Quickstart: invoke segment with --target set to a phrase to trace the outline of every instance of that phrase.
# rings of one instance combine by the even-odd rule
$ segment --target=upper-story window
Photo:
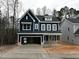
[[[26,16],[26,21],[28,18],[28,16]]]
[[[31,30],[31,24],[23,24],[22,26],[22,30]]]
[[[41,24],[41,31],[45,31],[45,24]]]
[[[35,29],[38,29],[38,24],[35,24]]]
[[[52,29],[53,31],[57,31],[57,24],[52,24]]]
[[[46,18],[45,16],[45,21],[52,21],[52,17],[51,16],[47,16]]]
[[[51,31],[51,24],[47,24],[47,31]]]

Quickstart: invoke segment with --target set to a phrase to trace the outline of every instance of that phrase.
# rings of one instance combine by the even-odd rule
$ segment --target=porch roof
[[[45,32],[38,31],[34,32],[30,31],[26,32],[27,31],[21,31],[17,33],[20,34],[38,34],[49,35],[61,35],[62,34],[61,31],[54,31],[50,32],[44,31]]]
[[[79,36],[79,29],[73,34],[78,34]]]

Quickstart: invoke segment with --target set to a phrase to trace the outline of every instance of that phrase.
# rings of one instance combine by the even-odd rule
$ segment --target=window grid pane
[[[51,24],[47,24],[47,31],[51,31]]]
[[[22,27],[23,30],[31,30],[31,24],[23,24]]]
[[[52,29],[53,31],[57,31],[57,24],[52,24]]]
[[[35,24],[35,29],[38,29],[38,24]]]
[[[41,24],[41,31],[45,31],[45,24]]]

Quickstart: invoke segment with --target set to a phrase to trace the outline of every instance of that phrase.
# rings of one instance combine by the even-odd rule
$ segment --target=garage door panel
[[[27,43],[30,44],[40,44],[41,38],[39,37],[30,37],[27,39]]]

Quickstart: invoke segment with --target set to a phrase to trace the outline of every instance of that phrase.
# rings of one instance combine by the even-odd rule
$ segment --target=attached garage
[[[31,37],[22,37],[21,40],[21,44],[41,44],[41,37],[33,37],[29,36]]]
[[[41,38],[39,37],[28,37],[27,40],[27,44],[41,44]]]

